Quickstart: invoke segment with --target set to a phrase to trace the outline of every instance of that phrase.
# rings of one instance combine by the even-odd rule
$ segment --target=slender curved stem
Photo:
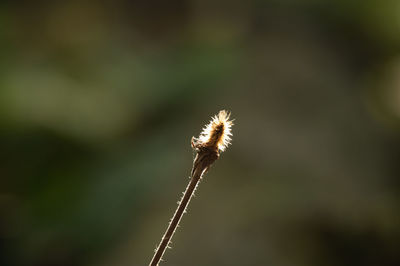
[[[157,266],[162,257],[181,219],[185,210],[188,205],[197,185],[200,180],[200,176],[192,177],[177,208],[173,217],[154,255],[149,265],[153,266]]]
[[[161,260],[164,253],[169,244],[176,229],[192,197],[197,186],[203,175],[209,167],[219,156],[218,152],[207,148],[199,149],[193,164],[192,174],[191,179],[178,206],[168,227],[162,238],[160,243],[156,250],[154,255],[149,265],[150,266],[157,266]]]

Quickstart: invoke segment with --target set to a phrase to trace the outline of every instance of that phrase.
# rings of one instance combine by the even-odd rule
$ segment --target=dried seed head
[[[219,151],[224,151],[230,143],[232,134],[231,132],[231,128],[233,124],[233,120],[229,120],[230,116],[230,113],[222,109],[216,116],[212,117],[212,120],[206,126],[200,134],[198,138],[192,138],[192,146],[195,148],[205,147]]]

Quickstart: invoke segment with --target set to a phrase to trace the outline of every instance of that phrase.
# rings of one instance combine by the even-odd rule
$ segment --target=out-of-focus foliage
[[[190,137],[198,134],[209,117],[222,109],[229,109],[235,119],[232,145],[206,176],[167,253],[164,265],[354,265],[400,265],[400,184],[399,180],[400,130],[400,2],[388,0],[320,1],[316,0],[268,1],[254,0],[240,1],[177,0],[167,1],[80,1],[1,1],[0,13],[0,265],[8,266],[77,265],[104,266],[146,265],[188,181],[193,155],[190,146]]]

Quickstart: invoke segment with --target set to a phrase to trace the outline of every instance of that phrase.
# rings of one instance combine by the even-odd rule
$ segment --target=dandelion
[[[190,200],[194,193],[199,182],[204,174],[215,161],[219,158],[220,152],[223,152],[231,142],[231,128],[233,124],[232,120],[229,120],[230,116],[229,112],[222,110],[204,127],[198,138],[192,137],[191,145],[197,153],[193,163],[193,167],[191,173],[191,179],[182,197],[165,233],[162,238],[149,265],[154,266],[158,265],[166,249],[171,242],[172,237],[182,217],[183,213],[185,213]]]

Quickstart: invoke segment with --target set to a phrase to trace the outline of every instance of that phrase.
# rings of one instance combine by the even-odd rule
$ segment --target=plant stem
[[[202,176],[207,170],[212,163],[218,158],[218,153],[212,150],[203,148],[199,150],[194,161],[192,170],[191,179],[178,206],[168,227],[160,242],[152,259],[149,266],[157,266],[161,260],[164,253],[169,244],[176,229],[187,207]]]

